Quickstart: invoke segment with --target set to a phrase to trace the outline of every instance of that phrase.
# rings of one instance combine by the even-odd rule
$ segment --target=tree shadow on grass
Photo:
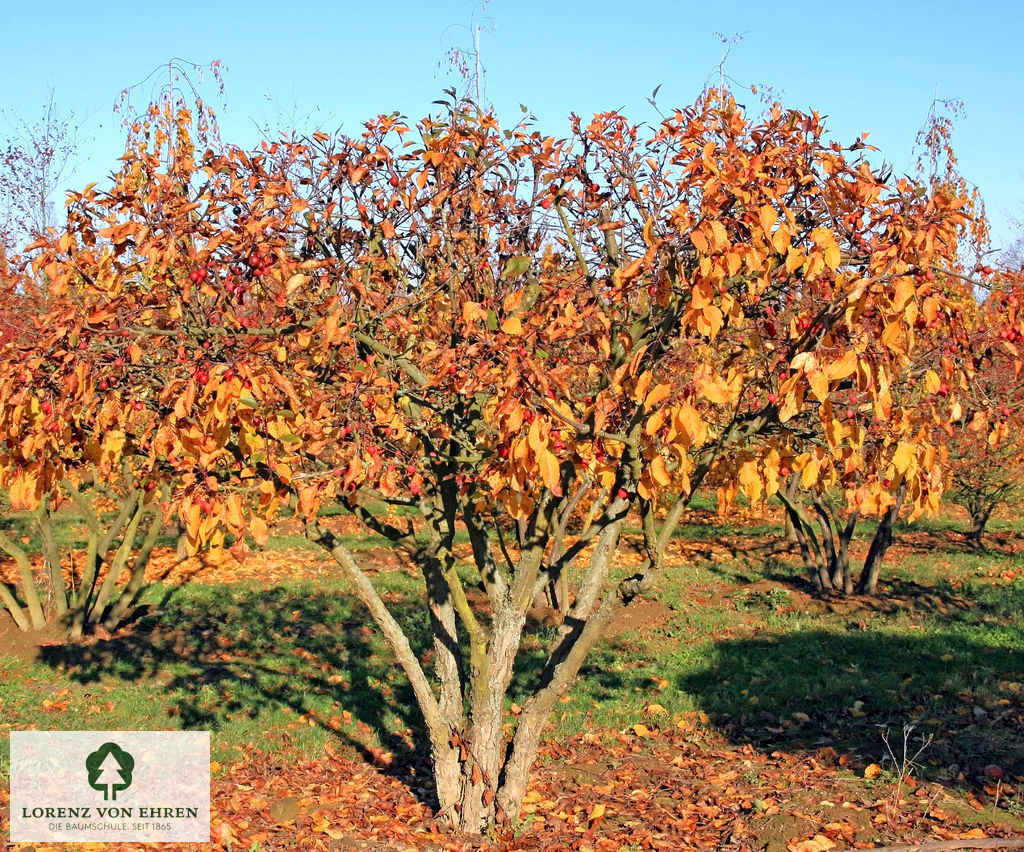
[[[706,667],[678,678],[679,687],[692,695],[717,728],[737,743],[748,743],[765,751],[834,749],[840,754],[854,755],[853,765],[896,759],[896,766],[922,748],[915,775],[954,786],[977,783],[986,764],[996,763],[1010,774],[1024,774],[1024,647],[970,640],[952,624],[948,630],[906,634],[857,633],[840,630],[808,630],[775,637],[734,639],[716,643]],[[913,724],[905,745],[904,727]]]
[[[157,605],[149,606],[127,629],[110,638],[86,645],[42,646],[38,660],[83,684],[152,683],[159,686],[159,699],[182,729],[218,730],[249,723],[258,729],[260,722],[287,708],[290,721],[322,726],[336,740],[382,770],[406,781],[412,774],[429,776],[429,749],[421,736],[424,726],[411,689],[370,618],[344,593],[303,585],[286,585],[263,589],[238,586],[191,586],[186,593],[168,595]],[[393,614],[405,628],[414,649],[424,653],[429,646],[429,628],[418,600],[412,596],[407,603],[390,603]]]

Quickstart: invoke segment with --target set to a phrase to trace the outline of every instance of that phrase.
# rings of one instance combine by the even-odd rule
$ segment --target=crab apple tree
[[[951,342],[964,342],[974,326],[976,305],[969,287],[940,269],[938,275],[913,274],[913,309],[913,347],[888,345],[880,330],[869,325],[856,328],[854,346],[861,354],[861,367],[823,393],[817,417],[803,412],[804,427],[795,431],[785,464],[789,482],[778,493],[811,580],[819,590],[875,595],[882,560],[892,539],[893,524],[905,508],[910,519],[937,509],[948,468],[945,438],[939,440],[934,430],[939,422],[949,429],[950,405],[935,406],[938,399],[957,407],[957,395],[949,389],[960,377],[959,360],[942,357]],[[849,559],[849,546],[859,521],[867,516],[880,519],[859,577],[855,582]]]
[[[389,643],[411,684],[424,719],[442,813],[468,831],[517,817],[546,722],[605,628],[660,568],[665,547],[693,491],[714,471],[726,501],[739,491],[770,497],[808,419],[817,418],[852,460],[864,447],[826,402],[855,376],[883,422],[902,416],[886,394],[915,347],[914,318],[924,302],[909,271],[947,262],[964,214],[957,199],[888,183],[825,137],[820,118],[776,108],[754,121],[725,93],[709,92],[647,134],[616,112],[572,119],[567,137],[555,140],[522,123],[504,132],[494,116],[459,103],[413,126],[397,115],[379,116],[354,138],[317,133],[300,142],[173,157],[170,175],[152,153],[129,156],[114,191],[79,195],[63,232],[42,249],[34,267],[61,301],[65,336],[89,339],[81,368],[69,361],[63,381],[93,384],[92,345],[128,347],[132,378],[103,393],[118,418],[133,418],[132,399],[143,398],[149,417],[131,435],[143,470],[159,470],[192,549],[226,530],[236,538],[235,556],[264,541],[285,505],[305,520],[307,536],[331,554]],[[421,576],[432,647],[414,647],[356,557],[317,514],[337,502],[391,542]],[[565,586],[569,577],[577,591],[555,597],[556,627],[525,694],[514,692],[513,675],[529,664],[521,649],[527,612],[542,591]],[[643,559],[631,576],[613,580],[625,523],[631,512],[642,527]],[[471,541],[472,566],[457,565],[455,542],[461,533]],[[919,433],[894,425],[911,454],[918,454]],[[808,486],[832,468],[803,464]],[[94,389],[76,402],[83,409],[103,408]],[[883,500],[881,484],[866,484],[863,501]],[[99,423],[73,440],[101,441]],[[882,341],[877,352],[862,345],[869,329]],[[112,466],[123,450],[110,444]]]
[[[158,466],[150,463],[148,434],[156,420],[141,388],[127,388],[139,347],[93,337],[84,331],[78,304],[69,304],[60,297],[48,300],[48,311],[39,314],[27,308],[19,314],[19,333],[0,350],[0,435],[0,478],[15,509],[31,509],[48,571],[41,585],[32,573],[29,556],[16,540],[0,532],[0,547],[15,560],[19,570],[19,586],[0,585],[3,603],[22,629],[42,627],[51,615],[64,621],[73,639],[100,623],[111,630],[129,613],[144,588],[145,568],[162,526]],[[63,554],[53,533],[52,512],[66,502],[75,503],[87,527],[85,554]],[[41,600],[53,600],[52,612],[44,612]],[[70,570],[69,558],[79,571]]]
[[[967,509],[971,525],[966,540],[980,549],[987,523],[994,510],[1001,504],[1014,502],[1021,497],[1020,472],[1024,459],[1024,395],[1021,376],[1024,353],[1024,277],[1019,271],[1001,271],[987,284],[992,289],[983,303],[976,307],[977,319],[973,332],[963,339],[947,341],[944,361],[963,364],[962,375],[943,407],[951,409],[938,419],[935,439],[943,441],[948,449],[949,490],[953,501]],[[932,377],[930,386],[939,397],[947,396],[949,384]]]

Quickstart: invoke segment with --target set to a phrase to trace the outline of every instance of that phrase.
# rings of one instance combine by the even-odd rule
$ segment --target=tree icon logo
[[[123,750],[114,742],[107,742],[86,757],[89,785],[94,789],[103,791],[105,800],[116,800],[117,791],[126,789],[132,784],[132,772],[135,762],[131,754]]]

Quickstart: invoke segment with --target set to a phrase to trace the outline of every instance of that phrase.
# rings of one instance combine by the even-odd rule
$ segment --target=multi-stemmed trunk
[[[980,494],[970,494],[961,501],[968,512],[970,519],[970,529],[966,536],[966,540],[971,547],[978,550],[984,550],[983,538],[987,525],[992,513],[1000,501]]]
[[[870,545],[866,559],[855,589],[856,593],[862,595],[875,595],[881,568],[884,557],[893,540],[893,529],[895,522],[898,517],[907,493],[907,485],[904,481],[898,488],[895,497],[895,503],[887,509],[879,523]]]
[[[785,508],[788,530],[798,547],[810,580],[819,591],[839,592],[845,595],[875,595],[884,557],[893,540],[893,529],[908,491],[905,482],[899,486],[895,495],[895,502],[884,513],[873,536],[860,574],[854,583],[849,549],[860,515],[855,511],[849,512],[844,519],[841,514],[827,498],[820,494],[812,494],[811,501],[817,521],[814,525],[802,511],[798,501],[799,487],[799,474],[795,474],[778,494]]]
[[[14,559],[19,571],[19,588],[0,582],[0,600],[22,630],[41,629],[52,617],[66,624],[70,640],[80,639],[90,628],[101,625],[108,630],[114,630],[134,607],[145,588],[145,570],[160,533],[162,518],[159,501],[146,502],[144,490],[133,488],[119,502],[118,511],[111,523],[104,523],[88,495],[65,482],[64,488],[81,512],[88,530],[84,559],[72,561],[70,585],[64,577],[61,553],[54,533],[49,500],[44,500],[34,513],[33,520],[40,539],[45,572],[41,580],[34,575],[28,553],[5,534],[0,533],[0,547]],[[136,551],[136,541],[145,529],[140,547]],[[76,563],[81,575],[75,573]]]
[[[442,815],[465,831],[476,832],[495,822],[500,813],[516,820],[549,715],[578,673],[582,663],[629,592],[608,583],[627,507],[625,500],[614,500],[587,543],[594,544],[576,595],[554,635],[536,688],[513,716],[509,710],[511,686],[529,609],[557,568],[551,564],[551,542],[559,523],[554,500],[536,510],[520,537],[511,571],[495,566],[487,531],[468,506],[460,514],[470,535],[481,576],[486,577],[487,604],[471,604],[458,573],[452,549],[455,514],[445,510],[447,494],[438,498],[438,508],[426,507],[424,516],[430,536],[427,543],[372,518],[362,515],[379,532],[391,535],[398,549],[405,550],[423,574],[433,637],[433,678],[429,677],[403,630],[352,555],[331,532],[315,521],[307,526],[307,536],[330,552],[388,641],[406,673],[423,714],[430,743],[437,795]],[[584,548],[576,541],[566,556],[578,555]],[[462,626],[464,638],[460,645],[456,624]]]
[[[822,495],[816,494],[811,498],[817,522],[816,528],[803,513],[797,501],[800,482],[798,473],[790,479],[785,490],[778,492],[785,508],[788,537],[798,545],[805,568],[812,583],[819,591],[837,591],[848,595],[854,590],[850,562],[849,549],[859,516],[857,512],[851,512],[843,519],[839,511]]]

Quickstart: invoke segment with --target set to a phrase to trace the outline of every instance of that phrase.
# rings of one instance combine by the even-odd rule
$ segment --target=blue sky
[[[1014,219],[1024,219],[1024,162],[1020,155],[1024,116],[1019,104],[1024,64],[1019,60],[1024,4],[1010,0],[978,0],[972,3],[908,0],[729,2],[614,2],[610,0],[492,0],[483,7],[468,0],[378,0],[374,2],[211,2],[141,3],[51,0],[41,5],[6,3],[0,35],[0,103],[9,115],[36,118],[52,85],[58,106],[80,122],[80,162],[71,182],[79,186],[110,173],[122,148],[123,132],[111,109],[119,94],[175,55],[204,65],[217,58],[225,67],[225,103],[219,104],[210,85],[204,91],[218,107],[223,139],[246,146],[259,142],[258,126],[345,129],[355,133],[366,117],[398,110],[413,119],[428,114],[443,88],[458,82],[444,61],[449,47],[471,47],[470,23],[475,13],[479,25],[487,98],[509,125],[520,117],[519,103],[531,107],[544,133],[564,135],[568,114],[620,109],[637,122],[657,118],[646,100],[660,83],[659,104],[663,109],[690,104],[709,78],[716,80],[725,45],[715,33],[736,37],[724,66],[736,86],[770,86],[786,106],[822,112],[837,139],[849,143],[863,130],[900,173],[913,168],[913,142],[934,98],[961,98],[966,110],[954,137],[963,173],[981,188],[995,226],[996,246],[1004,246],[1022,233]],[[148,100],[149,89],[138,92],[136,100]],[[11,130],[0,120],[0,139]]]

